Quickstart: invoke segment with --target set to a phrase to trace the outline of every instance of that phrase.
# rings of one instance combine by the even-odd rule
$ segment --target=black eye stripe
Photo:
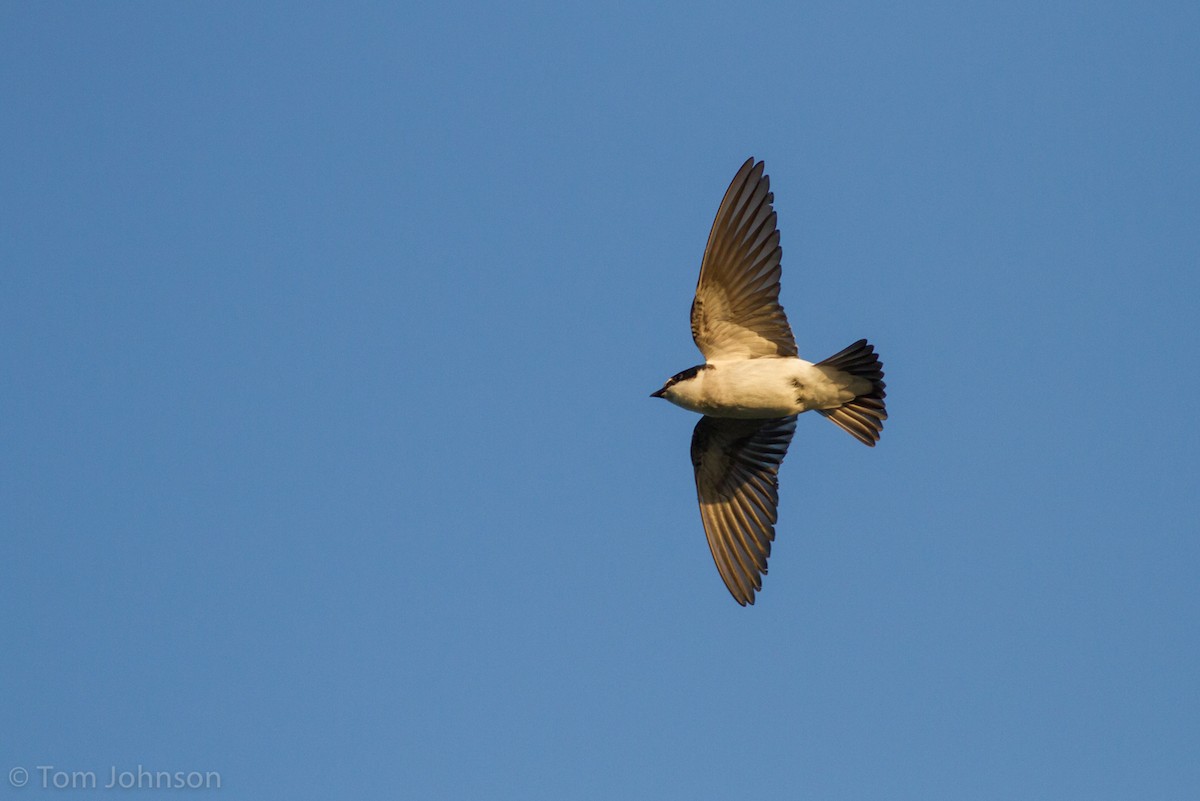
[[[666,386],[670,386],[681,381],[687,380],[695,376],[702,370],[709,369],[710,365],[705,364],[692,367],[678,373],[673,376],[667,381]]]

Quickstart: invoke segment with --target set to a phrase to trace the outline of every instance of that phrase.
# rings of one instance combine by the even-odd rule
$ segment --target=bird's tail
[[[817,411],[821,414],[865,444],[873,447],[880,437],[887,416],[884,399],[886,397],[883,366],[872,345],[862,339],[816,365],[827,366],[866,380],[872,384],[869,391],[835,409],[823,409]]]

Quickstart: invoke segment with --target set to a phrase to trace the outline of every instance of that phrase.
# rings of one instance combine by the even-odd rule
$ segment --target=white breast
[[[671,402],[693,411],[718,417],[759,418],[781,417],[815,409],[834,409],[869,389],[863,380],[826,367],[819,367],[799,358],[758,358],[752,359],[711,362],[691,379],[674,384],[665,395]]]

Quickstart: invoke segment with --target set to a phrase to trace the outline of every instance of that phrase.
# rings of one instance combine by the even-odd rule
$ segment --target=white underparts
[[[872,389],[869,381],[826,366],[817,366],[801,358],[763,358],[710,362],[688,379],[676,382],[666,389],[663,396],[672,403],[692,411],[717,417],[750,418],[769,418],[786,416],[819,409],[835,409]]]

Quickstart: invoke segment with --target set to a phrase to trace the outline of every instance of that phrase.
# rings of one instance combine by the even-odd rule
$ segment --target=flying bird
[[[880,437],[886,415],[883,365],[865,338],[817,364],[799,358],[793,335],[779,299],[782,254],[773,197],[763,162],[749,158],[735,175],[720,205],[707,242],[691,312],[692,336],[706,362],[677,373],[652,395],[703,415],[693,431],[691,454],[701,518],[713,559],[726,587],[740,605],[754,604],[756,592],[761,590],[777,522],[778,471],[792,439],[798,414],[814,410],[872,448]]]

